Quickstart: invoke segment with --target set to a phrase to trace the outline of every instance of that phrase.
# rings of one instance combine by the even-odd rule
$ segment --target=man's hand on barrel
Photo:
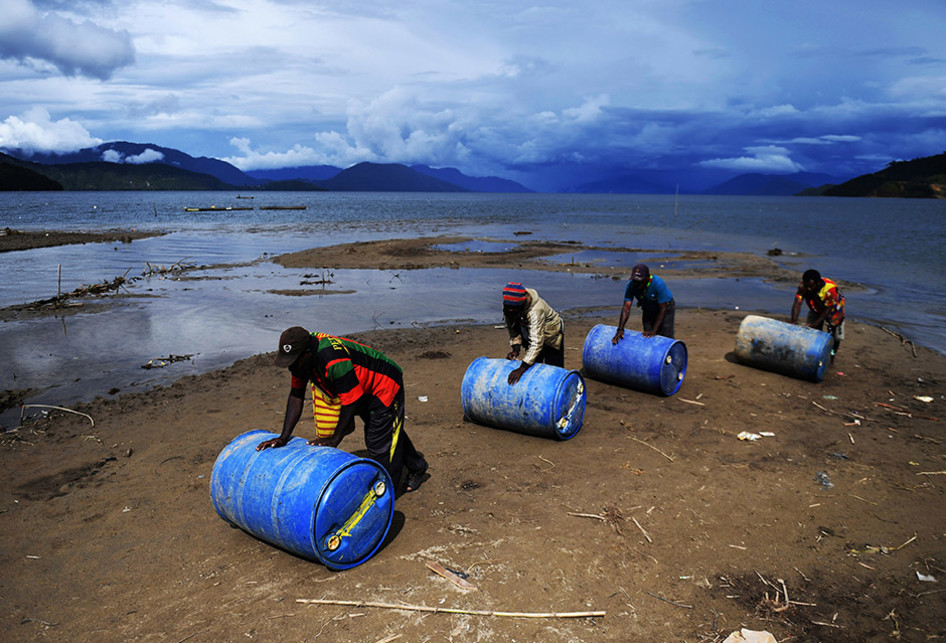
[[[621,340],[623,339],[624,335],[624,328],[618,328],[614,335],[612,339],[612,344],[615,345]]]
[[[308,440],[307,444],[311,446],[319,446],[336,448],[340,443],[344,434],[340,432],[336,432],[333,436],[325,438],[316,438]]]
[[[522,375],[529,367],[526,363],[522,363],[519,367],[510,372],[508,376],[507,381],[509,385],[513,385],[517,383],[520,379]]]
[[[285,440],[281,437],[277,437],[263,442],[259,444],[256,448],[257,451],[261,451],[270,448],[277,448],[285,446],[289,440]]]

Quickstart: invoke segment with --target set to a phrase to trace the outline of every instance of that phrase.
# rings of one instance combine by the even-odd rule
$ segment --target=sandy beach
[[[358,567],[338,573],[280,550],[226,524],[213,510],[208,485],[215,457],[234,437],[251,429],[279,430],[288,390],[288,372],[272,365],[273,354],[257,355],[218,372],[184,378],[168,387],[75,406],[76,413],[56,412],[0,436],[0,640],[169,641],[721,641],[740,628],[769,631],[780,641],[926,641],[946,638],[946,454],[943,407],[946,358],[873,326],[848,322],[847,337],[825,380],[818,384],[740,365],[732,356],[737,328],[748,311],[689,308],[680,301],[675,334],[688,345],[689,366],[680,391],[668,398],[587,379],[588,404],[582,429],[563,443],[483,426],[464,419],[459,390],[466,367],[481,354],[499,358],[508,350],[505,331],[492,325],[420,327],[352,335],[393,357],[405,370],[408,433],[430,463],[430,477],[417,492],[398,498],[392,531],[379,553]],[[286,266],[386,268],[523,266],[537,256],[562,252],[555,244],[536,244],[519,253],[442,255],[417,240],[321,249],[278,258]],[[583,339],[596,323],[616,324],[620,300],[611,310],[569,311],[568,302],[548,302],[566,313],[566,367],[580,370]],[[798,280],[758,256],[714,257],[715,276],[754,275],[787,282]],[[455,610],[543,614],[539,617],[446,613],[372,606],[304,604],[309,598]],[[461,589],[426,568],[428,561],[467,573],[476,590]],[[364,455],[361,422],[340,448]],[[737,439],[742,431],[774,433],[753,442]],[[315,435],[307,412],[295,435]],[[558,617],[561,612],[605,612],[602,616]],[[547,270],[582,270],[581,266],[558,265]],[[640,329],[636,313],[627,327]]]

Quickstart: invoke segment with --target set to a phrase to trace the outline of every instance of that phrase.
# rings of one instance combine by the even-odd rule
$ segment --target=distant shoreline
[[[0,229],[0,252],[17,251],[74,244],[114,242],[129,243],[137,239],[159,236],[165,233],[152,231],[145,232],[134,230],[118,230],[103,232],[70,232],[50,230],[46,231],[25,231],[8,228]]]

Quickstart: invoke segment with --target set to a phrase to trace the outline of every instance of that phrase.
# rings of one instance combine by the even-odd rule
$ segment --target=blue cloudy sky
[[[549,0],[333,0],[0,0],[0,147],[63,152],[114,140],[148,143],[226,160],[244,170],[322,164],[346,167],[363,160],[456,167],[468,174],[507,176],[541,191],[634,171],[681,182],[697,176],[723,177],[748,172],[776,173],[815,172],[847,177],[881,169],[889,162],[946,152],[946,4],[943,0],[588,0],[584,2]]]

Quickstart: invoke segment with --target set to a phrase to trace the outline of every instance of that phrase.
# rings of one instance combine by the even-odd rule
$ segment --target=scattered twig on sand
[[[30,408],[41,408],[52,409],[75,414],[85,417],[90,421],[92,426],[95,426],[94,420],[90,415],[67,408],[57,406],[41,404],[23,404],[21,407],[20,424],[22,425],[25,409]]]
[[[640,524],[635,517],[632,516],[632,520],[634,523],[642,533],[646,539],[649,543],[653,543],[652,539],[644,528]]]
[[[899,546],[892,549],[892,551],[897,551],[904,548],[904,547],[912,542],[917,540],[917,536],[915,533],[912,537]]]
[[[659,449],[637,438],[632,437],[633,440],[650,448],[659,453],[669,460],[670,462],[674,462],[674,459]]]
[[[475,567],[491,562],[488,558],[487,560],[479,561],[469,566],[465,571],[467,575],[469,575]]]
[[[607,521],[607,517],[606,519],[603,515],[593,514],[570,512],[565,512],[569,515],[579,517],[583,517],[597,519],[603,521]]]
[[[601,514],[595,514],[572,512],[566,512],[568,515],[596,519],[611,524],[619,535],[624,535],[619,525],[625,520],[620,509],[614,506],[609,505],[603,510]]]
[[[21,625],[30,622],[35,622],[47,627],[55,627],[60,623],[53,623],[42,620],[29,617],[26,617],[21,620]]]
[[[928,472],[920,472],[915,475],[946,475],[946,471],[932,471]]]
[[[389,643],[396,640],[401,638],[403,634],[395,634],[395,635],[388,637],[387,637],[376,642],[377,643]]]
[[[821,626],[830,627],[841,629],[843,629],[842,626],[836,624],[819,621],[810,621],[812,624]]]
[[[705,406],[705,403],[704,403],[697,401],[687,399],[680,397],[679,397],[675,399],[677,399],[682,402],[695,405],[701,406]]]
[[[606,615],[606,611],[562,612],[534,613],[530,612],[509,612],[485,610],[470,610],[450,608],[432,607],[418,605],[396,604],[378,602],[352,601],[329,599],[296,599],[296,603],[326,605],[339,605],[359,607],[372,607],[386,609],[439,613],[459,614],[524,618],[569,618],[602,617]]]
[[[823,411],[832,415],[836,415],[836,413],[822,406],[816,402],[812,401],[812,404]]]
[[[900,339],[902,345],[908,343],[910,344],[912,352],[914,358],[917,358],[917,354],[915,344],[910,340],[897,333],[886,328],[881,325],[881,329],[886,332],[899,339]]]
[[[693,606],[680,603],[670,600],[648,591],[647,594],[657,599],[665,602],[674,606],[687,609],[694,609]]]
[[[549,460],[541,456],[537,456],[538,458],[539,459],[549,464],[550,466],[554,468],[555,466],[555,464]]]

